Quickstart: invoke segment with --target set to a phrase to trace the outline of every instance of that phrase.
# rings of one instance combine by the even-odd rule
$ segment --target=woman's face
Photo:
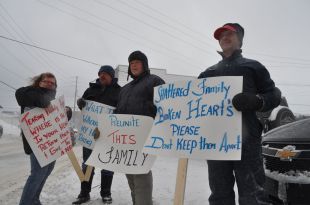
[[[56,79],[52,77],[46,77],[42,79],[39,84],[40,87],[52,90],[55,90],[56,88]]]

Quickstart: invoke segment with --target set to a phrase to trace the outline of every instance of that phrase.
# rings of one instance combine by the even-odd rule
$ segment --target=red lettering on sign
[[[118,144],[136,144],[135,135],[122,134],[118,134],[119,130],[113,132],[106,137],[108,137],[112,136],[112,142]]]

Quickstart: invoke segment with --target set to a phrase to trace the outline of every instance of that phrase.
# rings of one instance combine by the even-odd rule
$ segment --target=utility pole
[[[78,76],[76,76],[75,79],[76,79],[75,84],[75,91],[74,102],[73,111],[75,112],[76,99],[77,95],[77,86]]]

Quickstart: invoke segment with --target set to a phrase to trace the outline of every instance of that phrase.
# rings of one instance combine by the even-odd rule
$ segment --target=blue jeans
[[[29,176],[25,185],[23,191],[20,202],[20,205],[41,205],[41,203],[39,199],[40,195],[41,192],[46,180],[52,171],[54,167],[56,161],[53,162],[41,168],[38,161],[33,153],[30,154],[31,171],[30,176]]]

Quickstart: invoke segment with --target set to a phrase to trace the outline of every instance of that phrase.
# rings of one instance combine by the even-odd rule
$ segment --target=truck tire
[[[278,112],[275,120],[270,122],[269,129],[270,130],[285,124],[291,123],[291,122],[295,121],[295,117],[291,110],[287,108],[283,108],[278,111],[280,112]]]

